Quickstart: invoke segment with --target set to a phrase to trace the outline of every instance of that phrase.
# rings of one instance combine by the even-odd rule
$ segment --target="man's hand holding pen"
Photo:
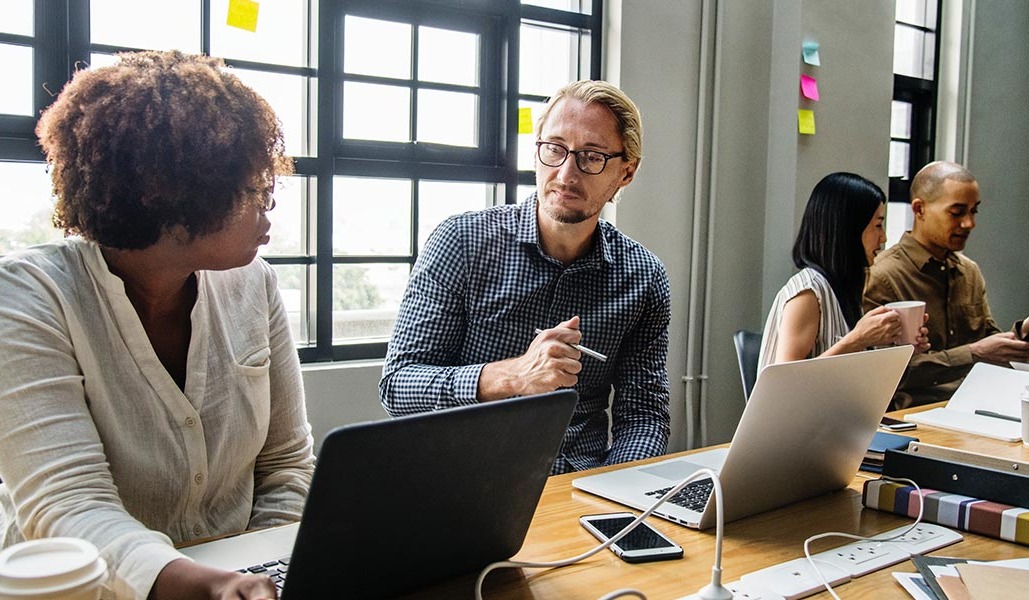
[[[550,329],[539,331],[523,355],[485,365],[480,374],[478,389],[478,400],[485,401],[500,399],[520,395],[543,393],[576,385],[582,367],[581,360],[584,352],[579,345],[582,335],[579,329],[580,318],[575,316]],[[591,351],[591,356],[604,356]]]

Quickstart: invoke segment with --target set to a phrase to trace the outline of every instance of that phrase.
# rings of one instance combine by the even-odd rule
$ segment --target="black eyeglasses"
[[[608,161],[614,158],[626,158],[625,152],[609,154],[593,150],[571,150],[561,144],[537,140],[536,144],[538,158],[542,164],[551,167],[560,167],[566,160],[569,154],[575,155],[575,165],[584,173],[594,175],[600,174],[605,168]]]
[[[257,207],[260,212],[268,212],[275,208],[276,204],[274,196],[274,186],[268,186],[267,188],[261,189],[250,187],[245,190],[248,195],[258,197]]]

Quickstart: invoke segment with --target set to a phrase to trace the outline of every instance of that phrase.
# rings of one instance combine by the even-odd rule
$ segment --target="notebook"
[[[908,345],[772,365],[761,371],[729,448],[713,449],[655,463],[633,466],[573,480],[574,487],[638,509],[646,510],[662,494],[702,466],[717,471],[724,494],[724,520],[728,522],[847,486],[852,480],[914,350]],[[715,503],[702,493],[696,501],[665,502],[654,514],[689,527],[705,529],[715,525]]]
[[[944,407],[930,409],[925,411],[905,414],[904,418],[910,421],[952,430],[1008,441],[1017,441],[1021,439],[1021,427],[1018,421],[1021,413],[1020,395],[1029,385],[1029,372],[1017,370],[985,363],[976,363]],[[975,414],[977,409],[1011,417],[1014,421],[994,416]]]
[[[520,549],[578,398],[573,389],[337,428],[324,439],[300,524],[248,533],[183,549],[185,554],[201,564],[234,571],[261,564],[271,572],[288,564],[281,596],[287,600],[328,597],[387,597],[410,591],[461,574],[473,572],[494,561],[508,559]]]

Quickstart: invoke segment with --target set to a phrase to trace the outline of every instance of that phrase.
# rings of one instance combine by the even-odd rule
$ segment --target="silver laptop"
[[[438,581],[478,570],[490,563],[512,557],[521,546],[578,398],[574,390],[561,391],[337,428],[323,441],[301,523],[254,532],[183,549],[197,563],[224,569],[267,573],[281,585],[285,600],[348,597],[386,597],[417,590]]]
[[[660,496],[702,466],[718,472],[724,496],[725,522],[779,507],[847,486],[852,480],[913,352],[913,347],[908,345],[772,365],[761,371],[729,448],[714,449],[647,465],[642,465],[574,479],[574,487],[641,510],[649,508]],[[689,527],[704,529],[715,526],[715,502],[708,502],[710,478],[692,485],[657,509],[654,514]]]

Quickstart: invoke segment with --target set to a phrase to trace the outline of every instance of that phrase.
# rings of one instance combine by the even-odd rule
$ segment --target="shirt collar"
[[[517,240],[522,243],[535,245],[542,256],[546,256],[539,242],[539,235],[537,215],[538,204],[535,190],[522,204],[522,209],[518,212],[517,234]],[[592,250],[572,264],[598,264],[602,262],[613,265],[614,261],[610,246],[605,237],[602,233],[606,222],[600,220],[594,233],[594,244]]]
[[[958,259],[954,252],[947,251],[943,261],[937,259],[917,241],[910,231],[903,234],[898,244],[912,261],[914,265],[920,269],[924,269],[926,266],[940,264],[941,262],[951,269],[956,269],[959,265]]]

